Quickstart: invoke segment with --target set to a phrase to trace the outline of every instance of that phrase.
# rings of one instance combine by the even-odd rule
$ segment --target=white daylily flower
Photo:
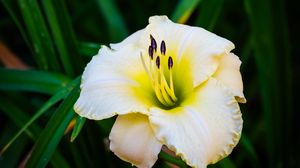
[[[231,42],[201,28],[173,23],[165,16],[154,16],[149,19],[149,24],[146,28],[136,32],[118,44],[111,44],[111,49],[103,45],[98,53],[87,66],[82,76],[81,91],[80,96],[74,107],[75,111],[80,115],[89,119],[100,120],[118,115],[117,119],[110,133],[110,148],[118,157],[139,167],[152,167],[162,146],[165,145],[183,159],[189,166],[201,168],[216,162],[230,154],[240,138],[243,123],[238,103],[246,103],[243,93],[243,85],[241,75],[239,70],[241,62],[237,56],[229,52],[235,47]]]

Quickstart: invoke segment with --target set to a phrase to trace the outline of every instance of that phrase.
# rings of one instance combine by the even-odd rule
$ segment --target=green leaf
[[[27,146],[28,144],[29,146],[29,141],[28,137],[24,136],[23,136],[19,138],[19,139],[8,151],[4,153],[0,153],[0,167],[7,168],[11,168],[18,167],[18,165],[19,161],[23,158],[24,152],[22,151],[26,150]],[[1,127],[0,140],[0,145],[4,143],[3,142],[7,141],[6,138],[11,136],[13,130],[15,129],[12,129],[11,122],[10,122]]]
[[[5,90],[24,91],[28,91],[49,94],[54,94],[60,87],[65,86],[70,80],[69,78],[65,76],[60,74],[41,71],[29,70],[17,70],[0,68],[0,90]]]
[[[53,115],[38,139],[33,149],[31,156],[28,160],[26,167],[45,167],[51,158],[53,153],[54,152],[64,133],[64,132],[75,113],[73,109],[73,106],[79,95],[79,83],[72,91],[59,107]]]
[[[288,141],[283,140],[282,136],[292,140],[292,133],[287,133],[294,128],[292,128],[290,123],[293,112],[291,107],[293,106],[291,98],[292,92],[292,82],[290,66],[291,64],[291,58],[288,49],[288,44],[286,22],[283,2],[279,0],[274,1],[268,0],[263,1],[257,0],[245,0],[245,6],[248,16],[252,33],[254,54],[258,72],[261,95],[261,99],[263,111],[263,117],[265,125],[266,145],[269,164],[269,167],[280,167],[284,163],[290,160],[293,156],[288,148],[284,147],[290,145]]]
[[[18,2],[23,18],[28,35],[33,48],[31,48],[34,53],[35,59],[39,67],[44,70],[53,70],[57,71],[59,70],[59,66],[58,61],[56,57],[55,51],[52,43],[52,39],[50,38],[50,34],[47,29],[46,24],[40,9],[38,2],[35,0],[19,0]]]
[[[200,26],[212,32],[220,15],[221,11],[223,7],[224,0],[204,0],[201,5],[200,7],[200,11],[195,23],[195,25]]]
[[[1,97],[0,98],[0,108],[8,118],[12,120],[18,127],[22,127],[27,121],[29,117],[29,115],[17,106],[9,99]],[[42,130],[36,124],[32,124],[30,128],[24,130],[29,137],[33,139],[36,137],[33,135],[38,135],[38,133]],[[5,145],[7,146],[2,149],[0,154],[4,152],[7,149],[8,145]]]
[[[77,42],[67,10],[66,5],[64,1],[43,0],[42,3],[52,32],[54,41],[58,51],[62,63],[65,70],[68,75],[74,76],[75,72],[77,73],[80,72],[83,66],[82,62],[83,62],[81,57],[79,55],[78,47]]]
[[[200,0],[182,0],[180,1],[179,1],[175,10],[171,18],[175,21],[179,23],[185,23],[188,19],[194,10],[200,2]]]
[[[56,151],[55,151],[51,159],[51,165],[55,168],[69,168],[71,167],[68,163],[61,155],[61,154]]]
[[[171,156],[163,151],[162,150],[159,154],[159,158],[171,163],[176,165],[180,167],[181,168],[188,168],[188,167],[185,162],[178,158],[175,158]]]
[[[80,82],[80,77],[78,77],[67,85],[68,86],[63,87],[56,93],[46,102],[43,105],[25,124],[25,119],[21,120],[24,122],[17,122],[18,124],[21,128],[16,134],[5,146],[1,151],[1,153],[5,152],[10,146],[24,131],[28,132],[27,134],[32,138],[36,138],[29,132],[28,131],[28,127],[30,126],[43,114],[51,107],[61,100],[65,98],[74,87],[76,85]],[[6,114],[8,115],[14,120],[26,113],[18,112],[21,111],[15,108],[17,107],[13,106],[5,105],[1,104],[2,103],[6,102],[4,100],[0,102],[0,104],[0,108],[5,108],[8,113]],[[37,130],[35,135],[38,135],[39,130],[38,132]],[[12,108],[8,109],[6,108],[10,107]],[[36,128],[36,126],[32,128],[38,129]],[[1,97],[0,99],[1,101]]]
[[[2,2],[5,8],[6,8],[10,15],[17,27],[20,31],[21,34],[27,45],[31,48],[33,48],[33,47],[28,38],[28,34],[23,27],[24,23],[22,19],[22,16],[16,3],[18,1],[5,0],[0,1]]]
[[[97,54],[101,46],[101,44],[88,42],[80,42],[79,44],[79,48],[80,54],[86,56],[91,57]]]
[[[225,168],[236,168],[235,164],[234,164],[230,158],[227,157],[225,158],[218,163],[219,166],[220,164],[220,167]]]
[[[1,149],[0,154],[1,157],[5,155],[6,155],[6,151],[10,151],[11,150],[7,150],[10,146],[18,137],[21,138],[18,134],[25,131],[29,138],[33,139],[31,140],[36,140],[39,134],[42,130],[38,125],[32,122],[33,123],[28,124],[27,120],[31,120],[29,115],[14,104],[9,100],[0,98],[0,108],[15,124],[19,127],[21,127],[21,129],[17,134],[16,136],[15,136]],[[51,161],[52,165],[57,168],[64,167],[69,168],[68,164],[61,155],[60,153],[56,152],[55,152]],[[18,148],[18,151],[22,149]],[[23,125],[25,125],[25,129]]]
[[[104,119],[97,122],[97,124],[102,131],[102,133],[104,136],[108,136],[110,133],[112,127],[115,122],[115,117],[111,117],[113,118]]]
[[[247,37],[247,39],[243,46],[241,51],[240,58],[242,62],[241,71],[242,73],[246,71],[245,70],[247,67],[247,65],[249,61],[251,56],[252,56],[251,53],[251,52],[253,48],[253,35],[250,35],[250,37]]]
[[[120,12],[114,0],[97,0],[99,8],[105,19],[107,24],[110,35],[110,39],[115,42],[116,41],[118,41],[124,38],[128,35],[128,31],[126,25]]]
[[[257,155],[254,147],[252,143],[248,137],[243,134],[242,135],[240,142],[241,145],[247,153],[247,157],[250,157],[251,159],[251,163],[254,165],[252,166],[257,168],[262,167],[259,164],[258,155]]]
[[[82,116],[77,116],[76,121],[74,128],[72,132],[71,139],[70,141],[73,142],[79,134],[84,124],[85,124],[86,118],[80,117]]]

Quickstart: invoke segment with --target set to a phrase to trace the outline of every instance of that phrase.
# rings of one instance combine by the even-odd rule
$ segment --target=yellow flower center
[[[160,46],[160,54],[157,50],[157,43],[155,39],[154,39],[152,35],[150,35],[150,45],[148,49],[148,54],[147,58],[145,58],[141,53],[141,58],[144,68],[148,75],[152,83],[152,87],[159,102],[165,106],[169,107],[175,105],[176,101],[178,100],[175,94],[174,90],[173,75],[172,71],[173,65],[173,60],[172,56],[166,56],[166,44],[164,40],[161,41]],[[149,62],[147,65],[145,61],[148,57]],[[168,66],[163,66],[166,65]]]

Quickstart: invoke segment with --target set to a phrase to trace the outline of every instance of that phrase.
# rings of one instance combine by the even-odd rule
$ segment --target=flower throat
[[[154,39],[152,35],[150,35],[150,44],[148,48],[148,56],[149,64],[146,64],[145,59],[141,53],[141,58],[144,68],[148,75],[151,81],[153,90],[154,90],[156,96],[160,103],[167,107],[169,107],[174,106],[177,100],[178,100],[175,94],[174,89],[173,76],[172,72],[173,66],[173,60],[172,56],[166,56],[166,44],[164,40],[161,41],[160,46],[160,54],[157,50],[157,43],[155,39]],[[168,66],[163,66],[166,65]]]

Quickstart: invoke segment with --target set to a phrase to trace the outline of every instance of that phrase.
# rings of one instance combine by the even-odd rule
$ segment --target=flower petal
[[[104,46],[100,49],[98,55],[93,57],[91,61],[87,66],[82,76],[81,91],[79,98],[74,106],[75,111],[82,116],[91,119],[99,120],[110,117],[116,114],[124,114],[134,112],[147,113],[149,106],[152,105],[152,99],[156,99],[152,93],[151,83],[141,63],[140,64],[139,50],[135,47],[131,45],[128,45],[116,51],[110,49]]]
[[[194,87],[199,85],[210,77],[216,70],[218,66],[219,62],[219,58],[222,54],[231,52],[230,51],[234,48],[234,44],[227,40],[214,34],[199,27],[195,27],[174,23],[165,16],[154,16],[149,18],[149,25],[147,26],[141,39],[141,43],[143,43],[144,48],[147,48],[149,44],[149,38],[150,34],[155,38],[159,47],[162,40],[164,40],[166,44],[166,55],[176,57],[177,64],[183,64],[180,62],[189,62],[193,76],[194,82],[193,80]]]
[[[118,116],[116,121],[112,129],[109,137],[110,141],[110,149],[120,158],[128,162],[129,162],[138,167],[145,168],[149,168],[153,166],[157,159],[159,153],[161,149],[162,145],[155,137],[151,128],[150,127],[148,117],[144,115],[138,114],[128,114],[126,115],[122,115]]]
[[[157,108],[151,108],[149,117],[151,125],[158,140],[165,144],[185,161],[189,165],[193,167],[205,167],[209,164],[214,163],[230,154],[232,150],[236,145],[240,138],[242,127],[242,120],[240,110],[238,104],[231,93],[219,82],[211,77],[207,82],[197,88],[193,94],[178,107],[170,110],[165,110]]]
[[[240,72],[240,68],[241,62],[237,56],[232,53],[228,54],[227,54],[222,57],[221,62],[216,73],[212,76],[223,83],[229,88],[236,98],[238,102],[242,103],[246,103],[246,100],[243,93],[243,84],[242,77]]]
[[[140,29],[142,30],[139,30],[134,33],[119,43],[111,44],[110,45],[111,48],[115,50],[117,50],[127,45],[138,45],[139,42],[143,32],[144,32],[144,29]]]

